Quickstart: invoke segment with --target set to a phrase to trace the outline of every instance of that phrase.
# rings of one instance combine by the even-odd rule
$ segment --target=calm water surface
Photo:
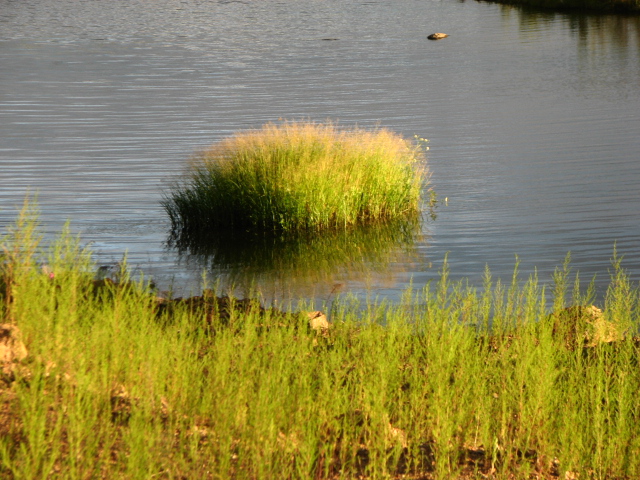
[[[524,12],[515,8],[471,1],[387,0],[374,1],[298,0],[221,1],[169,0],[106,2],[91,0],[0,0],[0,228],[10,224],[27,191],[38,192],[43,228],[49,237],[59,231],[66,220],[95,251],[98,263],[117,262],[127,251],[129,262],[153,276],[163,288],[198,289],[203,262],[197,256],[181,255],[166,245],[169,224],[158,201],[193,152],[238,130],[281,119],[337,120],[344,125],[384,126],[410,137],[416,134],[430,139],[429,161],[433,186],[443,203],[434,222],[427,222],[411,256],[395,255],[385,273],[346,276],[348,266],[307,283],[320,292],[346,281],[345,289],[361,293],[366,288],[395,300],[410,281],[419,286],[436,277],[446,252],[454,278],[466,277],[478,285],[487,263],[496,277],[510,278],[517,254],[523,278],[534,272],[545,282],[570,250],[574,266],[585,279],[597,273],[600,292],[606,287],[614,242],[633,281],[640,279],[640,18]],[[425,38],[437,30],[451,35],[438,43]]]

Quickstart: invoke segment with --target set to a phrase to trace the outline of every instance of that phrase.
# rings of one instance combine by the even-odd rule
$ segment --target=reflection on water
[[[172,234],[167,243],[169,248],[176,249],[182,262],[199,271],[207,271],[210,277],[220,282],[223,289],[234,287],[245,291],[257,287],[263,294],[292,291],[323,295],[335,289],[342,282],[352,279],[361,279],[373,274],[387,278],[391,283],[396,272],[393,265],[406,265],[417,261],[419,257],[416,247],[417,242],[423,242],[420,221],[416,219],[381,223],[345,229],[277,237],[216,232],[206,237],[185,237]]]
[[[529,33],[539,34],[552,28],[567,27],[569,32],[577,38],[579,48],[586,48],[596,51],[603,48],[633,57],[637,53],[640,46],[640,23],[637,15],[630,16],[615,14],[592,14],[565,12],[555,12],[551,10],[542,10],[506,5],[499,5],[500,13],[504,22],[509,23],[515,17],[518,22],[521,35]]]
[[[565,80],[573,83],[573,89],[581,90],[588,89],[596,95],[608,95],[612,90],[619,95],[627,95],[631,89],[636,90],[640,85],[640,79],[637,74],[640,60],[640,16],[634,15],[606,14],[590,14],[571,12],[558,12],[506,5],[499,5],[502,19],[506,25],[517,19],[520,37],[531,43],[546,43],[541,37],[557,45],[557,48],[576,48],[578,61],[573,65],[566,65],[569,77]],[[548,68],[563,57],[556,52],[554,58],[549,57],[544,60]],[[569,33],[573,44],[560,44],[564,31]]]

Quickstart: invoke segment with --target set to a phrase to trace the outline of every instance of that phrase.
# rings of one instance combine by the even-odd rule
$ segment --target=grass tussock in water
[[[616,260],[602,312],[591,308],[591,293],[570,276],[567,266],[556,271],[552,306],[547,307],[545,288],[535,278],[503,284],[487,275],[481,293],[463,283],[449,282],[446,266],[438,283],[407,293],[400,305],[340,303],[331,314],[332,326],[323,332],[310,329],[306,315],[288,315],[255,307],[255,303],[207,301],[207,297],[162,305],[142,282],[134,282],[123,274],[119,282],[93,281],[89,254],[65,234],[50,248],[41,247],[32,223],[21,219],[19,227],[2,239],[1,284],[0,478],[40,478],[381,479],[530,478],[631,479],[640,476],[639,346],[633,335],[638,323],[638,293]]]
[[[387,130],[340,129],[332,124],[287,122],[282,124],[268,124],[259,130],[237,134],[212,146],[195,159],[185,179],[166,196],[163,205],[170,217],[174,232],[189,235],[220,229],[283,233],[338,228],[387,219],[415,216],[420,210],[420,191],[426,175],[425,162],[420,147]]]

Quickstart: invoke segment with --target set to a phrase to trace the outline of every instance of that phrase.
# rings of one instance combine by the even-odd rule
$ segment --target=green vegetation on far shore
[[[41,246],[33,219],[25,212],[0,243],[0,477],[20,479],[354,479],[527,479],[631,479],[640,477],[640,367],[640,346],[635,334],[639,319],[639,293],[614,257],[610,286],[601,310],[593,306],[592,288],[582,286],[567,264],[557,270],[551,287],[540,285],[535,277],[503,283],[487,274],[481,290],[449,280],[446,264],[438,281],[407,293],[399,306],[373,302],[361,307],[344,300],[334,303],[328,328],[310,328],[308,313],[286,313],[260,306],[256,301],[236,300],[208,291],[199,298],[159,300],[143,280],[132,281],[124,269],[115,280],[95,280],[90,254],[66,233],[50,247]],[[553,305],[547,305],[548,292],[553,294]]]
[[[497,3],[516,5],[538,8],[560,10],[568,10],[590,12],[613,13],[640,13],[640,0],[481,0]]]
[[[281,124],[267,124],[261,130],[239,133],[207,149],[194,160],[184,179],[166,195],[163,205],[170,218],[174,232],[186,236],[201,236],[216,229],[280,234],[314,231],[330,228],[341,228],[378,221],[416,216],[420,209],[420,193],[427,172],[421,147],[387,130],[340,129],[334,125],[298,122],[286,122]]]

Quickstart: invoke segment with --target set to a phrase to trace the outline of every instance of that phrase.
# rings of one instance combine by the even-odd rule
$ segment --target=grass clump
[[[382,220],[415,216],[420,210],[420,194],[426,171],[423,155],[420,147],[387,130],[339,129],[336,125],[296,122],[286,122],[282,124],[267,124],[259,130],[237,134],[214,145],[200,154],[193,162],[186,178],[165,197],[163,205],[169,215],[174,232],[187,235],[221,229],[281,233],[287,233],[345,227]]]
[[[1,241],[0,324],[0,478],[87,478],[318,479],[634,479],[640,477],[640,402],[640,346],[636,336],[640,307],[638,290],[615,259],[610,284],[601,312],[591,307],[592,291],[571,280],[568,265],[556,272],[552,307],[548,307],[547,288],[533,277],[504,284],[487,273],[482,290],[449,280],[446,265],[438,282],[407,293],[400,305],[342,303],[332,312],[329,330],[313,331],[306,315],[284,315],[251,302],[211,296],[160,302],[144,284],[122,278],[119,283],[93,280],[88,253],[65,234],[50,248],[42,247],[31,223],[24,222]],[[596,336],[595,325],[607,325],[606,335]]]

